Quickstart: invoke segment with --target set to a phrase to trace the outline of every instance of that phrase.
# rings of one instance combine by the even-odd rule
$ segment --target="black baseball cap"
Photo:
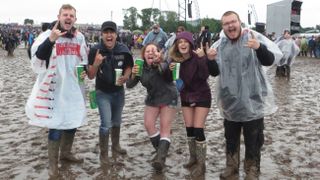
[[[108,29],[113,30],[111,31],[117,32],[117,27],[116,23],[115,23],[112,21],[107,21],[103,23],[101,27],[101,31],[106,31]]]

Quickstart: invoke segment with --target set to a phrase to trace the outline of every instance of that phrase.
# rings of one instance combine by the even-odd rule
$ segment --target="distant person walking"
[[[281,77],[285,77],[289,80],[290,79],[290,75],[291,67],[294,61],[296,56],[299,54],[300,50],[298,46],[297,46],[295,42],[292,38],[289,30],[284,30],[283,36],[282,40],[281,40],[276,43],[280,49],[283,54],[283,56],[277,64],[276,75],[276,76]]]

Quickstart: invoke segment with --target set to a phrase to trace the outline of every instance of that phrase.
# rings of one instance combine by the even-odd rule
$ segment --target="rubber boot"
[[[84,162],[83,158],[77,157],[73,154],[72,153],[71,151],[74,139],[75,133],[69,133],[63,132],[62,134],[61,141],[60,156],[60,160],[69,161],[69,162],[78,163],[82,163]]]
[[[203,176],[206,170],[206,152],[207,148],[206,141],[195,141],[196,143],[196,156],[197,162],[194,169],[191,174],[194,177]]]
[[[220,174],[220,179],[227,180],[238,180],[239,178],[239,174],[240,156],[240,142],[235,152],[233,153],[227,152],[226,155],[226,167],[223,173]]]
[[[255,160],[247,159],[245,159],[244,164],[244,168],[246,175],[244,179],[245,180],[258,180],[259,178],[260,170],[259,166]]]
[[[170,146],[170,142],[166,140],[160,140],[158,149],[157,153],[156,158],[153,163],[154,164],[152,164],[156,171],[162,171],[162,170],[165,166],[165,162],[168,152],[168,150]]]
[[[158,149],[159,144],[160,140],[160,134],[156,135],[158,136],[152,137],[151,136],[150,140],[155,150],[157,151]]]
[[[109,131],[108,133],[104,135],[105,134],[99,133],[99,138],[100,154],[100,162],[103,164],[108,164],[109,160],[108,162],[108,149],[109,135]]]
[[[49,165],[48,174],[50,179],[54,179],[58,178],[59,174],[58,161],[59,154],[60,140],[52,141],[54,140],[48,140],[48,153]]]
[[[183,167],[188,168],[190,168],[197,163],[196,154],[196,148],[195,137],[187,137],[187,141],[189,148],[190,157],[188,162],[187,163],[183,165]]]
[[[122,149],[119,143],[120,135],[120,127],[112,127],[111,132],[112,148],[112,150],[120,154],[127,154],[127,151],[124,149]]]

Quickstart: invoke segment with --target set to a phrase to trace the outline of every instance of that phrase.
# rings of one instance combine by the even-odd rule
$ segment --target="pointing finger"
[[[100,49],[97,49],[96,54],[96,56],[100,54],[99,53]]]
[[[209,50],[209,44],[210,43],[206,42],[206,50]]]
[[[254,39],[255,39],[255,36],[253,32],[251,30],[250,32],[251,38]]]
[[[59,20],[57,20],[53,28],[51,29],[53,30],[57,29],[59,22]]]

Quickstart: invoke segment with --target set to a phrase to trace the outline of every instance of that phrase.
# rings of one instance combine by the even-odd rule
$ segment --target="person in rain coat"
[[[258,179],[260,171],[261,148],[264,142],[264,137],[263,133],[264,125],[264,116],[274,113],[277,109],[274,103],[272,89],[267,80],[263,67],[275,64],[282,56],[282,54],[277,45],[259,33],[249,29],[245,29],[241,27],[241,22],[238,14],[233,11],[228,11],[223,14],[221,19],[223,30],[220,35],[220,38],[207,52],[208,59],[215,59],[218,64],[220,72],[217,85],[217,103],[221,114],[224,119],[224,125],[226,144],[226,169],[220,175],[220,179],[228,179],[239,178],[240,150],[240,143],[241,131],[243,132],[245,144],[245,154],[244,169],[246,174],[245,179]],[[209,73],[213,69],[209,67]],[[215,58],[210,57],[215,55]]]
[[[48,141],[49,171],[48,171],[50,178],[55,178],[59,176],[58,166],[59,150],[60,148],[60,160],[66,160],[80,163],[84,160],[76,157],[71,154],[71,150],[76,130],[79,127],[86,123],[86,110],[84,96],[76,74],[76,66],[81,65],[86,65],[88,60],[87,48],[84,36],[73,26],[76,20],[76,9],[69,4],[65,4],[60,8],[57,21],[51,25],[54,27],[40,34],[33,44],[31,50],[31,65],[34,72],[37,73],[37,79],[35,83],[30,96],[25,107],[27,116],[31,120],[28,122],[32,125],[49,128]],[[82,78],[86,75],[84,71]]]
[[[294,61],[296,56],[299,54],[300,50],[300,49],[292,38],[290,34],[289,30],[284,30],[283,37],[277,42],[276,43],[282,52],[283,54],[283,56],[277,64],[276,75],[277,76],[287,76],[287,77],[289,81],[290,75],[290,68]]]

